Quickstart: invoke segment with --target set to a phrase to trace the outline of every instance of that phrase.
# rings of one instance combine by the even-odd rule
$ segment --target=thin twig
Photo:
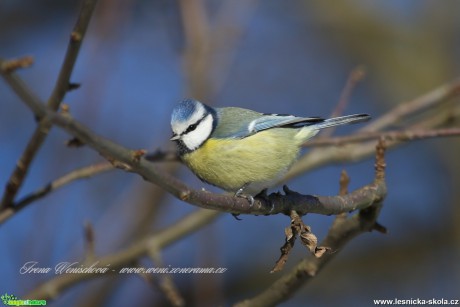
[[[220,92],[230,74],[231,68],[234,61],[238,45],[244,36],[244,32],[251,17],[258,8],[259,0],[247,0],[243,1],[221,1],[219,9],[215,17],[213,25],[210,30],[211,39],[210,37],[211,49],[218,60],[212,62],[212,72],[214,73],[210,79],[212,83],[212,87],[209,94],[211,102],[214,98]]]
[[[12,72],[20,68],[27,68],[31,66],[33,64],[34,60],[32,56],[25,56],[23,57],[22,57],[1,62],[0,69],[1,73],[7,74]]]
[[[244,198],[193,190],[172,176],[162,171],[154,164],[142,157],[138,159],[133,158],[133,151],[96,134],[69,116],[64,116],[53,111],[41,104],[36,104],[30,101],[24,101],[38,117],[46,117],[49,121],[65,130],[97,151],[116,167],[139,174],[145,179],[155,184],[169,192],[176,197],[191,204],[207,209],[211,209],[238,214],[253,214],[257,215],[287,213],[294,210],[301,215],[308,213],[333,214],[359,209],[369,206],[377,199],[382,199],[386,193],[386,188],[384,184],[365,186],[351,193],[345,197],[303,195],[286,189],[286,196],[278,193],[271,194],[267,199],[261,198],[256,200],[253,205]]]
[[[185,306],[185,301],[179,292],[178,289],[174,283],[171,274],[162,274],[156,276],[152,274],[142,274],[142,277],[150,284],[154,286],[161,291],[172,306]],[[150,250],[148,254],[157,267],[165,267],[164,263],[160,254],[160,251],[155,247]]]
[[[382,204],[381,202],[377,202],[373,205],[363,210],[349,218],[336,219],[321,245],[330,247],[334,252],[328,253],[321,257],[310,256],[302,261],[292,270],[270,285],[269,287],[253,298],[242,301],[235,305],[239,307],[254,306],[274,306],[284,301],[290,297],[301,287],[314,278],[325,265],[337,255],[350,240],[359,235],[374,230]],[[384,175],[385,162],[384,160],[385,144],[381,141],[378,146],[376,152],[376,163],[375,182],[383,181]]]
[[[352,93],[358,83],[364,78],[366,73],[364,67],[358,66],[353,69],[350,73],[348,77],[345,85],[340,96],[339,100],[330,117],[337,117],[343,114],[345,109],[349,102]],[[332,135],[335,130],[335,127],[323,130],[321,133],[321,137],[327,137]]]
[[[154,246],[159,250],[164,248],[209,223],[219,216],[219,212],[202,209],[188,215],[167,228],[152,235],[144,239],[137,241],[127,248],[118,252],[100,258],[96,258],[97,266],[102,268],[109,267],[110,269],[106,274],[117,274],[117,270],[125,266],[131,266],[132,263],[141,257],[148,254],[149,250]],[[31,299],[44,299],[49,300],[55,298],[65,290],[74,285],[85,280],[98,278],[106,275],[102,274],[66,274],[58,275],[50,280],[42,284],[25,296]]]
[[[212,25],[206,9],[206,2],[202,0],[183,0],[179,1],[185,39],[184,63],[188,86],[189,84],[188,94],[199,100],[208,101],[212,101],[214,96],[220,91],[228,75],[229,69],[234,58],[236,47],[242,36],[243,31],[247,22],[257,6],[259,0],[248,0],[241,2],[230,1],[222,2],[214,20],[212,21]]]
[[[50,193],[76,180],[91,177],[114,169],[113,165],[107,162],[104,162],[92,165],[81,168],[74,170],[63,176],[51,182],[39,189],[31,193],[20,200],[12,206],[4,209],[0,213],[0,225],[10,218],[16,213],[23,209],[32,203],[46,196]]]
[[[96,6],[98,0],[84,0],[76,23],[70,35],[69,43],[67,49],[64,60],[59,73],[56,84],[50,97],[47,103],[48,107],[54,110],[57,110],[65,95],[69,91],[70,79],[75,64],[84,38],[92,15]]]
[[[240,302],[234,305],[239,307],[254,306],[275,306],[288,299],[303,286],[314,278],[329,261],[333,259],[344,246],[351,240],[360,234],[367,233],[372,230],[382,204],[375,203],[366,214],[357,214],[334,225],[329,231],[322,245],[330,247],[335,253],[328,253],[322,257],[318,258],[313,256],[308,257],[303,260],[292,270],[273,283],[266,289],[256,296],[252,298]]]
[[[412,115],[434,107],[438,104],[446,101],[453,97],[460,95],[460,78],[447,84],[445,84],[411,101],[400,104],[389,112],[382,116],[370,122],[370,123],[360,130],[360,132],[372,132],[381,130],[397,123],[406,116]]]
[[[423,130],[419,129],[378,132],[363,132],[347,136],[337,137],[329,137],[325,138],[321,137],[310,141],[304,144],[304,147],[323,146],[339,146],[347,144],[366,141],[380,138],[384,138],[385,140],[400,141],[408,141],[419,140],[428,138],[451,137],[456,137],[460,136],[460,128],[454,128]]]
[[[310,151],[296,162],[280,183],[285,182],[290,179],[313,169],[318,168],[326,164],[358,161],[370,156],[374,153],[375,145],[374,140],[359,144],[348,144],[338,147],[316,148]],[[443,103],[460,94],[460,78],[445,85],[441,86],[426,94],[398,106],[379,118],[370,122],[367,126],[360,130],[359,133],[370,132],[374,132],[387,127],[398,122],[404,116],[408,116],[414,113],[420,112],[429,108],[441,108]],[[440,110],[428,117],[418,121],[411,126],[407,128],[408,130],[417,129],[429,130],[444,125],[452,119],[452,111],[446,112]],[[387,141],[387,147],[391,148],[401,143],[397,141]]]
[[[70,40],[64,60],[56,84],[47,104],[52,110],[57,110],[66,93],[69,89],[70,77],[91,17],[98,0],[84,0],[77,22],[70,36]],[[33,160],[45,139],[51,126],[47,121],[40,121],[37,126],[28,143],[7,183],[0,205],[0,209],[8,207],[12,205],[17,193],[21,187]],[[11,86],[22,99],[37,99],[22,81],[20,81],[20,86]],[[0,70],[2,75],[10,85],[19,79],[13,72]],[[0,59],[0,66],[3,66],[5,62]]]
[[[180,159],[176,151],[164,151],[159,149],[151,153],[148,153],[145,155],[145,159],[152,162],[176,162],[180,161]]]
[[[179,2],[185,39],[185,46],[184,63],[187,81],[189,86],[188,93],[197,99],[207,101],[211,93],[211,76],[210,72],[212,67],[209,63],[211,52],[210,46],[209,23],[205,4],[203,0],[181,0]]]
[[[339,195],[344,196],[348,194],[349,193],[348,188],[350,182],[350,178],[345,170],[342,170],[339,182]]]
[[[88,221],[84,223],[85,254],[85,262],[87,263],[91,263],[95,258],[96,257],[95,252],[95,237],[94,230],[91,223]]]

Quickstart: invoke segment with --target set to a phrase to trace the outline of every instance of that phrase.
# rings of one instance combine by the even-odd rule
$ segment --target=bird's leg
[[[254,203],[254,197],[250,195],[243,194],[244,190],[249,184],[250,183],[247,183],[242,186],[242,187],[238,189],[234,195],[235,197],[239,197],[244,198],[248,200],[250,204],[250,207],[252,207]]]
[[[239,215],[241,214],[233,213],[232,214],[232,215],[235,219],[239,221],[243,219],[239,218]]]

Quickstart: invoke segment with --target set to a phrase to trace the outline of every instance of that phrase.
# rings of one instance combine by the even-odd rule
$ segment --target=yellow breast
[[[264,131],[243,139],[208,139],[201,147],[194,151],[186,154],[182,157],[185,164],[201,179],[211,184],[228,191],[236,191],[244,185],[249,183],[263,186],[265,182],[271,182],[275,181],[286,172],[296,159],[300,149],[300,143],[294,138],[299,130],[278,128]]]

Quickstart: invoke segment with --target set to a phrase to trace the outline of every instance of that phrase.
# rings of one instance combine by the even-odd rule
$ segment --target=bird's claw
[[[244,198],[247,199],[250,204],[250,208],[251,207],[253,206],[255,201],[253,196],[249,195],[243,194],[244,189],[246,186],[246,185],[237,190],[237,192],[233,195],[236,197]]]
[[[235,219],[239,221],[243,219],[239,218],[239,215],[241,214],[233,213],[232,214],[232,215]]]

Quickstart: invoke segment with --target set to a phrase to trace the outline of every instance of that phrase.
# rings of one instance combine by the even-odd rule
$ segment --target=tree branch
[[[445,112],[441,112],[441,106],[454,97],[457,97],[460,93],[460,78],[447,84],[441,86],[433,90],[422,96],[418,97],[411,101],[399,105],[382,116],[372,121],[362,129],[358,130],[361,133],[365,133],[376,132],[400,121],[403,117],[422,112],[424,110],[437,108],[438,112],[434,113],[428,118],[421,119],[407,129],[427,130],[443,125],[452,118],[452,110]],[[360,144],[347,144],[343,146],[317,149],[313,149],[299,159],[281,181],[283,182],[311,170],[322,166],[329,163],[340,163],[361,160],[372,155],[374,151],[375,142],[372,141]],[[391,148],[399,144],[399,141],[387,141],[387,147]]]
[[[335,257],[338,253],[327,253],[323,256],[319,258],[312,256],[307,257],[302,261],[292,270],[271,285],[261,293],[253,298],[238,303],[234,306],[242,307],[249,306],[275,306],[287,299],[308,282],[314,278],[327,263]],[[350,240],[363,233],[366,233],[372,230],[381,207],[381,203],[376,203],[366,210],[347,219],[341,220],[333,225],[324,241],[320,245],[329,247],[335,251],[340,251]]]
[[[257,199],[252,206],[246,199],[232,196],[193,190],[172,176],[159,170],[155,165],[144,158],[137,155],[137,151],[131,150],[95,134],[89,129],[73,119],[68,114],[62,115],[55,112],[43,105],[30,101],[25,101],[38,118],[43,118],[60,127],[97,151],[116,167],[139,174],[145,179],[159,186],[178,198],[191,204],[207,209],[211,209],[238,214],[249,214],[262,215],[283,213],[288,214],[293,210],[302,215],[307,213],[336,214],[370,206],[377,199],[383,199],[386,193],[385,183],[373,183],[357,190],[344,197],[304,195],[285,189],[286,195],[278,193],[271,194],[267,199]]]
[[[361,66],[356,66],[350,73],[348,77],[337,104],[330,116],[331,117],[337,117],[342,115],[350,99],[352,93],[358,83],[364,78],[366,73],[364,68]],[[323,137],[328,137],[333,134],[337,127],[331,127],[333,128],[321,130],[320,135]]]
[[[15,214],[26,207],[33,202],[42,198],[46,196],[50,193],[76,180],[91,177],[97,174],[109,171],[113,169],[113,165],[107,162],[103,162],[97,164],[91,165],[81,168],[75,170],[51,182],[39,189],[29,194],[19,201],[12,206],[6,208],[0,211],[0,225],[2,224],[10,218]]]
[[[92,14],[94,10],[97,0],[84,0],[77,22],[70,36],[70,40],[64,60],[56,83],[53,91],[48,101],[48,107],[53,110],[57,110],[66,93],[70,88],[69,83],[70,77],[77,57]],[[30,165],[45,139],[51,126],[47,121],[41,121],[38,125],[31,137],[14,170],[10,177],[5,189],[0,205],[0,209],[12,206],[14,200],[27,174]],[[10,69],[1,69],[0,72],[4,78],[10,85],[15,92],[23,99],[37,100],[37,98],[17,76]],[[5,61],[0,58],[0,67],[4,67]]]
[[[23,57],[9,60],[5,61],[1,61],[0,70],[0,72],[7,74],[12,72],[20,68],[27,68],[31,66],[33,64],[34,60],[32,56],[25,56]]]
[[[400,141],[406,141],[419,140],[428,138],[447,137],[456,137],[460,136],[460,128],[446,128],[444,129],[438,129],[424,130],[420,129],[392,131],[378,132],[363,132],[347,136],[337,137],[321,137],[305,143],[304,147],[323,146],[339,146],[347,144],[371,140],[373,139],[384,138],[385,140]]]
[[[97,135],[66,114],[55,113],[66,93],[72,86],[68,83],[89,18],[96,1],[87,0],[71,37],[69,48],[56,85],[46,107],[12,72],[17,67],[23,67],[21,63],[7,63],[0,61],[0,69],[6,80],[35,113],[40,122],[9,181],[0,206],[11,206],[26,175],[29,166],[44,140],[52,124],[56,124],[103,155],[112,165],[106,164],[107,170],[114,166],[138,174],[181,199],[198,206],[232,213],[261,214],[276,214],[280,213],[293,215],[311,213],[328,214],[341,214],[336,220],[322,245],[338,250],[349,240],[363,232],[382,228],[376,221],[383,200],[386,194],[383,155],[381,161],[376,163],[376,177],[374,182],[348,194],[346,183],[341,184],[341,196],[322,196],[302,195],[285,188],[285,196],[278,193],[272,194],[265,199],[257,199],[256,203],[252,206],[244,199],[201,191],[192,190],[184,184],[168,174],[158,170],[141,151],[128,149]],[[158,250],[208,223],[219,213],[201,210],[156,235],[140,241],[121,252],[98,259],[98,266],[110,265],[114,269],[131,263],[153,249]],[[310,258],[298,265],[296,270],[285,276],[265,292],[246,303],[252,306],[271,304],[283,301],[302,285],[309,280],[331,259],[332,254],[321,258]],[[439,99],[446,99],[460,93],[458,85],[448,87],[436,94],[421,97],[417,104],[409,105],[394,110],[367,127],[367,141],[383,134],[376,134],[370,139],[369,135],[381,129],[418,110],[427,109],[436,103],[433,99],[445,96]],[[101,275],[67,274],[50,280],[28,295],[33,298],[53,298],[67,288],[80,281]],[[437,132],[420,130],[416,137],[411,130],[399,133],[389,132],[386,137],[390,140],[397,141],[429,137],[458,135],[458,132],[442,132],[440,128]],[[18,209],[45,195],[60,186],[45,187],[27,196],[16,204]],[[92,228],[87,230],[88,254],[92,259],[94,247]],[[361,157],[373,149],[373,142],[356,148],[362,149]],[[350,218],[346,218],[346,212],[360,208],[360,213]],[[77,25],[85,25],[83,10],[89,13],[85,28],[79,30]],[[320,161],[334,161],[334,154]],[[8,209],[0,212],[0,224],[3,215]],[[63,185],[75,179],[68,179]],[[347,156],[342,159],[353,159]]]
[[[373,230],[379,227],[377,220],[382,204],[381,200],[371,206],[348,218],[342,215],[337,217],[321,245],[326,246],[332,249],[333,253],[326,253],[320,258],[311,255],[303,260],[292,270],[283,276],[258,295],[250,299],[245,300],[234,305],[239,307],[254,306],[274,306],[286,300],[304,285],[315,277],[320,271],[350,240],[359,235]],[[384,155],[385,145],[383,141],[380,141],[377,147],[375,171],[376,169],[375,182],[384,181],[385,175],[384,171],[385,167]],[[346,190],[345,183],[341,183],[341,191]],[[346,177],[342,181],[347,182]]]
[[[156,275],[150,274],[145,273],[140,275],[146,282],[152,285],[160,291],[168,301],[170,305],[176,307],[185,306],[186,302],[179,292],[177,287],[174,283],[172,276],[169,274],[163,274],[155,276]],[[149,255],[151,259],[157,267],[165,267],[164,263],[159,250],[150,250]]]
[[[167,228],[152,235],[133,244],[127,248],[116,253],[103,257],[94,259],[98,267],[108,267],[111,269],[106,273],[116,274],[118,269],[127,266],[131,266],[134,260],[146,255],[154,248],[159,251],[180,239],[199,229],[213,220],[220,214],[216,211],[204,210],[199,210],[181,219]],[[62,274],[42,284],[26,295],[27,298],[34,299],[44,299],[49,300],[55,298],[65,290],[79,282],[104,276],[100,274]]]
[[[437,105],[459,95],[460,93],[460,79],[457,79],[447,84],[445,84],[429,92],[428,93],[413,100],[399,105],[384,115],[374,120],[360,130],[361,132],[377,131],[390,126],[396,123],[405,117],[432,108]]]
[[[108,273],[113,274],[117,273],[117,269],[130,265],[137,259],[145,255],[149,255],[153,250],[158,251],[195,230],[207,224],[219,215],[217,211],[200,210],[187,216],[171,226],[160,232],[152,235],[135,243],[129,247],[117,253],[100,258],[95,257],[94,260],[98,267],[110,267]],[[349,234],[357,235],[357,231],[366,229],[371,230],[373,226],[366,226],[374,223],[376,216],[373,219],[373,214],[379,213],[372,209],[366,211],[362,211],[357,215],[349,220],[348,225],[332,228],[330,233],[324,242],[324,246],[330,246],[337,250],[346,240],[351,238]],[[51,299],[55,298],[66,289],[81,281],[102,276],[101,274],[85,274],[66,274],[60,275],[44,283],[25,296],[29,298],[40,299]],[[379,151],[378,149],[376,167],[376,183],[384,182],[384,174],[383,145]],[[358,230],[354,229],[357,222],[359,222],[360,227]],[[326,255],[321,258],[315,259],[329,259]],[[340,232],[345,236],[336,236]],[[368,208],[375,208],[377,203]],[[363,221],[356,221],[357,216]],[[340,240],[335,244],[334,239]],[[327,260],[322,260],[325,264]],[[348,232],[343,233],[349,228]]]

